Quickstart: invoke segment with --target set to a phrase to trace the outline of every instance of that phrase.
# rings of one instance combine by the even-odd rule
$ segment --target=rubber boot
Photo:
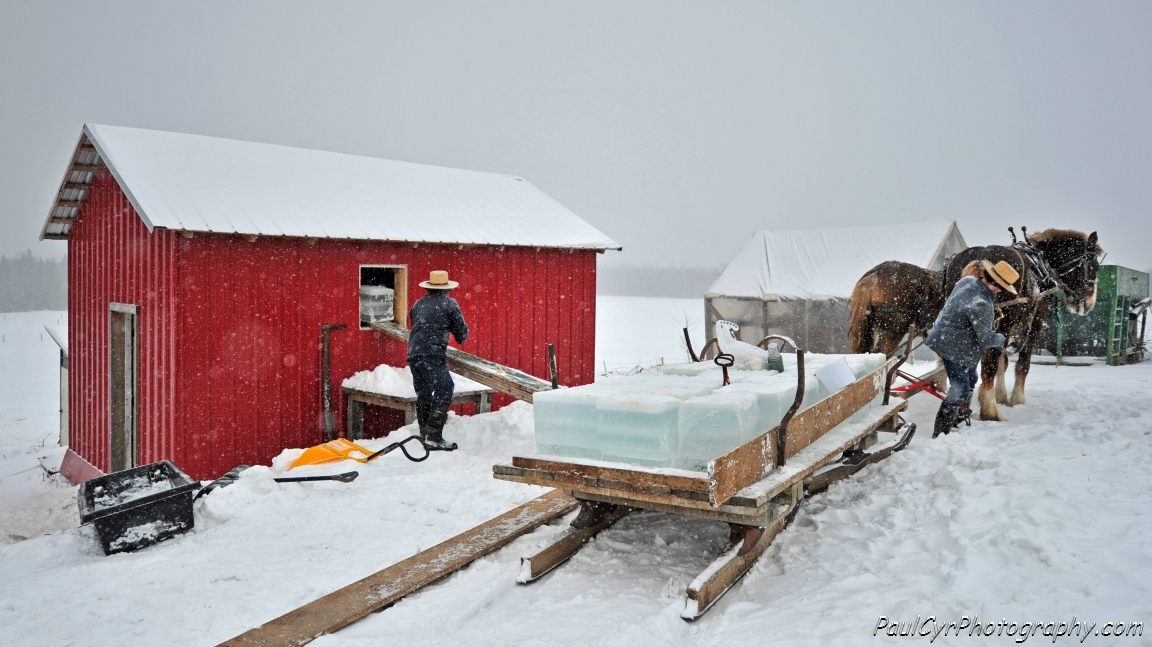
[[[971,426],[971,406],[957,405],[957,411],[954,417],[953,428],[959,428],[962,422],[967,426]]]
[[[415,408],[416,415],[418,424],[419,434],[422,437],[426,437],[429,432],[429,412],[431,407],[429,403],[417,401]]]
[[[961,421],[967,426],[971,426],[972,401],[973,401],[975,393],[975,388],[972,388],[968,401],[966,405],[960,405],[958,408],[957,415],[953,426],[959,428]]]
[[[951,431],[956,420],[958,405],[946,403],[941,403],[935,421],[933,435],[932,437],[935,438],[942,434],[946,434]]]
[[[428,433],[424,435],[424,443],[429,451],[452,451],[458,448],[457,444],[445,441],[443,437],[443,430],[446,422],[450,404],[432,403],[428,413]]]

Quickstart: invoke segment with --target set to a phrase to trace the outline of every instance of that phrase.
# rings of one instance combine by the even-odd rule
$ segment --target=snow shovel
[[[273,479],[278,483],[295,482],[332,481],[337,481],[345,483],[353,482],[358,476],[358,471],[350,471],[344,473],[332,475],[292,477],[282,477]]]
[[[420,436],[411,436],[403,440],[389,445],[379,451],[374,453],[363,447],[344,438],[339,438],[320,445],[309,448],[288,468],[290,470],[303,465],[310,465],[348,459],[363,463],[370,461],[399,447],[410,461],[420,462],[428,458],[428,452]],[[423,456],[417,457],[410,454],[405,444],[415,439],[424,448],[425,452]]]

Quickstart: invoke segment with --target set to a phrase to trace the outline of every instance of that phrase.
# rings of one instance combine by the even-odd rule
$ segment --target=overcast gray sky
[[[1098,230],[1109,261],[1145,270],[1152,265],[1152,2],[1080,2],[487,2],[21,2],[2,0],[0,12],[0,254],[63,255],[64,243],[36,241],[83,122],[178,131],[521,175],[625,246],[603,262],[709,266],[725,264],[756,229],[790,229],[955,218],[970,244],[1007,243],[1007,225]]]

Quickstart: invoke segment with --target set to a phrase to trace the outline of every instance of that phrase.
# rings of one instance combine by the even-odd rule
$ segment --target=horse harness
[[[1086,246],[1084,252],[1073,257],[1055,269],[1050,264],[1043,251],[1032,244],[1028,238],[1026,227],[1022,227],[1024,241],[1017,241],[1013,227],[1007,228],[1013,238],[1012,248],[1020,254],[1028,264],[1029,268],[1035,275],[1042,292],[1037,298],[1041,298],[1058,291],[1068,291],[1063,278],[1078,269],[1081,273],[1081,278],[1084,283],[1088,282],[1089,261],[1095,257],[1095,253]],[[1020,302],[1022,300],[1018,299],[1008,303]],[[1009,304],[1004,302],[1001,307]]]

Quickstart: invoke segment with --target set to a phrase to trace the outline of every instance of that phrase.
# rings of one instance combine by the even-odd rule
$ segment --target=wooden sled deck
[[[858,421],[845,422],[885,391],[890,373],[899,362],[895,359],[850,386],[803,411],[769,431],[709,463],[707,473],[547,455],[514,456],[510,462],[493,466],[494,478],[561,489],[581,502],[582,510],[570,529],[537,554],[523,557],[518,582],[530,583],[564,562],[593,537],[635,509],[647,509],[726,522],[731,526],[730,547],[687,587],[682,617],[689,621],[697,619],[746,573],[789,521],[806,495],[815,493],[906,446],[915,432],[915,424],[905,428],[898,415],[908,406],[904,398],[869,407]],[[782,446],[787,460],[776,461],[776,450]],[[799,393],[804,393],[801,372]]]

